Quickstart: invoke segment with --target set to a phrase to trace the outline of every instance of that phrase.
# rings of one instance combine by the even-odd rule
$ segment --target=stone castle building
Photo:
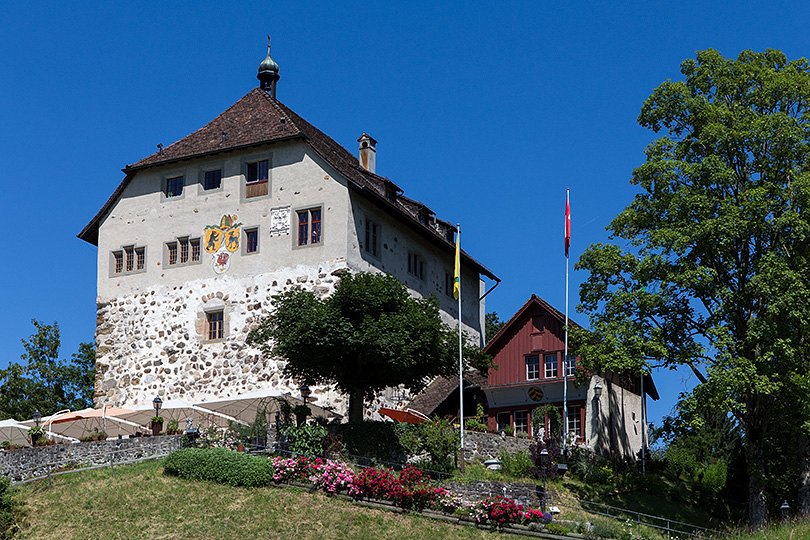
[[[413,295],[439,297],[443,320],[452,324],[457,318],[457,302],[452,296],[455,227],[437,218],[427,206],[406,196],[394,182],[376,174],[376,140],[364,133],[359,139],[359,159],[276,99],[278,65],[272,60],[269,53],[259,68],[259,85],[201,129],[123,169],[125,177],[102,208],[78,236],[98,248],[96,356],[96,404],[129,405],[148,403],[156,395],[194,401],[270,388],[297,394],[295,382],[281,378],[282,362],[246,345],[247,334],[272,308],[272,297],[292,287],[302,287],[320,296],[331,294],[344,271],[388,272],[404,282]],[[463,252],[462,257],[462,326],[483,345],[485,277],[498,280],[487,268]],[[345,410],[347,398],[329,388],[314,388],[317,403]],[[399,396],[394,388],[380,399],[390,406]]]

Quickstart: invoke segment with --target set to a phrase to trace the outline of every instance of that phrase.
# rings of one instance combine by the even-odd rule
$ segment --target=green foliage
[[[479,402],[476,407],[476,417],[465,420],[464,427],[470,430],[480,432],[485,432],[488,430],[486,422],[486,416],[484,412],[483,404]]]
[[[51,414],[65,408],[76,410],[92,406],[95,380],[95,353],[93,345],[88,343],[81,343],[78,350],[69,361],[59,359],[60,337],[58,324],[48,325],[32,319],[36,332],[27,340],[21,340],[25,352],[21,357],[24,363],[11,363],[6,369],[0,370],[0,409],[5,415],[20,420],[26,420],[32,417],[35,410],[41,411],[43,415]]]
[[[324,441],[328,433],[326,428],[320,425],[306,424],[299,426],[289,424],[281,427],[281,432],[288,437],[289,450],[294,453],[311,457],[322,457],[324,452]]]
[[[487,342],[488,342],[505,326],[506,322],[499,319],[497,312],[491,312],[485,314],[485,330]]]
[[[499,457],[501,464],[501,473],[505,476],[518,479],[527,477],[529,474],[529,470],[533,465],[532,461],[526,451],[518,451],[514,453],[510,453],[506,448],[500,448]]]
[[[457,367],[457,335],[440,320],[437,298],[412,298],[404,285],[391,275],[360,273],[343,275],[333,295],[322,299],[303,289],[295,288],[274,297],[274,311],[249,335],[248,342],[260,346],[264,354],[285,357],[284,374],[310,384],[334,383],[350,396],[349,421],[354,422],[362,421],[363,402],[381,389],[402,385],[413,391],[421,390],[432,376],[455,374]],[[478,349],[469,345],[464,357],[471,358],[477,355]]]
[[[560,536],[564,536],[570,532],[572,532],[568,528],[558,523],[552,522],[544,525],[544,531],[553,534]]]
[[[534,433],[539,433],[541,429],[545,428],[545,417],[547,416],[549,420],[549,433],[546,434],[546,438],[553,438],[558,437],[562,432],[562,415],[559,408],[551,404],[545,404],[532,410],[532,420]]]
[[[453,426],[449,420],[436,417],[430,421],[425,421],[418,425],[422,444],[421,449],[430,455],[430,462],[422,465],[428,469],[443,472],[450,472],[455,468],[460,440],[460,434]]]
[[[348,455],[364,457],[374,461],[385,463],[395,461],[405,453],[417,453],[420,444],[418,436],[414,425],[388,422],[370,421],[352,422],[335,426],[335,432],[342,437],[345,451]]]
[[[765,494],[769,474],[765,469],[765,441],[775,403],[791,402],[803,425],[810,419],[810,405],[802,398],[810,343],[810,279],[810,141],[810,66],[805,59],[789,61],[781,51],[743,52],[735,59],[727,59],[711,48],[682,63],[683,80],[663,82],[643,104],[638,123],[664,135],[646,148],[646,162],[634,170],[631,181],[641,190],[629,206],[610,223],[609,230],[616,244],[594,244],[582,255],[575,268],[590,273],[580,289],[581,310],[589,313],[592,331],[574,333],[574,347],[588,371],[648,373],[653,366],[689,366],[701,382],[692,393],[699,407],[733,413],[743,428],[748,456],[750,524],[757,527],[766,523]]]
[[[172,419],[168,422],[167,427],[167,431],[175,432],[179,431],[179,423],[176,419]]]
[[[12,538],[19,528],[17,524],[23,513],[22,504],[12,497],[8,491],[10,480],[4,477],[0,477],[0,540],[6,540]]]
[[[175,451],[163,460],[164,473],[192,480],[209,481],[232,486],[251,487],[269,486],[272,482],[274,472],[271,460],[236,452],[223,448],[186,448]]]

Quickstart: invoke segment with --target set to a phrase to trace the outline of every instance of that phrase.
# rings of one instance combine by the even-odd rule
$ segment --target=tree
[[[494,336],[498,333],[503,326],[505,326],[506,322],[499,319],[497,312],[491,312],[485,314],[485,333],[487,342],[491,341]]]
[[[6,370],[0,370],[0,409],[8,415],[20,420],[30,419],[36,409],[44,415],[52,414],[64,408],[75,410],[92,406],[95,372],[95,353],[93,345],[89,343],[81,343],[78,352],[73,354],[70,361],[60,360],[58,357],[61,344],[58,324],[48,325],[32,319],[37,331],[27,340],[21,340],[25,353],[21,357],[24,363],[11,363]]]
[[[285,375],[309,384],[334,383],[349,396],[349,421],[362,421],[364,400],[385,388],[402,384],[412,391],[419,391],[433,376],[458,374],[458,335],[440,320],[438,300],[434,297],[425,299],[411,298],[405,286],[391,275],[359,273],[344,275],[332,295],[322,300],[310,292],[294,288],[274,298],[274,312],[262,321],[259,327],[249,333],[248,342],[259,345],[265,354],[274,354],[286,358]],[[469,345],[465,350],[465,357],[473,357],[476,349]]]
[[[664,135],[646,148],[646,162],[634,170],[631,181],[641,189],[631,204],[610,223],[611,240],[622,240],[625,245],[593,244],[575,266],[591,273],[580,289],[581,309],[590,313],[592,333],[578,336],[578,354],[594,368],[648,372],[653,367],[690,366],[700,382],[693,394],[698,406],[732,412],[744,432],[748,478],[748,508],[751,527],[764,526],[767,515],[764,445],[776,401],[806,401],[790,390],[803,385],[797,374],[808,373],[807,341],[810,336],[810,304],[807,300],[810,245],[810,67],[805,59],[790,61],[780,51],[742,52],[736,60],[727,59],[711,48],[682,63],[683,81],[666,82],[657,87],[642,107],[638,123]],[[797,422],[807,436],[807,416]],[[806,415],[807,406],[795,408]]]

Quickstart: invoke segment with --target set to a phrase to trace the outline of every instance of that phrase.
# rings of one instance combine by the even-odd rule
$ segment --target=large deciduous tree
[[[5,369],[0,371],[0,411],[19,420],[31,419],[34,411],[38,410],[44,415],[52,414],[64,408],[75,410],[92,406],[94,389],[95,361],[95,347],[89,343],[80,343],[78,352],[73,354],[71,360],[59,360],[59,351],[61,344],[58,324],[49,325],[33,320],[36,331],[28,340],[21,340],[25,352],[21,357],[24,363],[12,363]]]
[[[796,420],[794,434],[806,450],[808,430],[807,397],[796,392],[807,385],[810,326],[810,161],[810,67],[805,59],[789,61],[781,51],[743,52],[735,59],[727,59],[711,48],[681,63],[682,80],[661,83],[643,105],[638,123],[664,135],[647,146],[645,163],[634,170],[631,181],[641,189],[632,202],[608,227],[615,244],[593,244],[576,265],[590,274],[580,291],[582,308],[591,314],[592,335],[584,338],[578,353],[594,366],[619,371],[627,368],[646,373],[654,366],[689,365],[700,381],[693,394],[698,405],[731,411],[744,431],[748,479],[748,505],[750,525],[758,528],[767,522],[765,441],[773,422],[775,403],[791,402],[804,417]]]
[[[434,376],[456,374],[458,367],[458,335],[441,321],[437,298],[412,298],[404,285],[391,275],[360,273],[344,275],[332,295],[322,299],[303,289],[294,288],[274,298],[274,310],[249,336],[248,343],[259,344],[265,354],[274,354],[286,359],[284,374],[307,384],[335,383],[339,389],[349,395],[349,421],[362,421],[364,401],[386,387],[402,385],[413,391],[419,391]],[[466,346],[465,358],[475,353],[474,346]]]

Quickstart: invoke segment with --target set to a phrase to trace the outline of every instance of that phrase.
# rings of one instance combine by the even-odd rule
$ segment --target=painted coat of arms
[[[225,272],[229,269],[231,261],[231,254],[235,252],[239,249],[239,245],[241,232],[241,223],[236,222],[237,218],[236,214],[231,215],[225,214],[218,225],[209,225],[204,228],[204,248],[207,253],[213,254],[212,261],[212,267],[217,274],[221,274]]]

